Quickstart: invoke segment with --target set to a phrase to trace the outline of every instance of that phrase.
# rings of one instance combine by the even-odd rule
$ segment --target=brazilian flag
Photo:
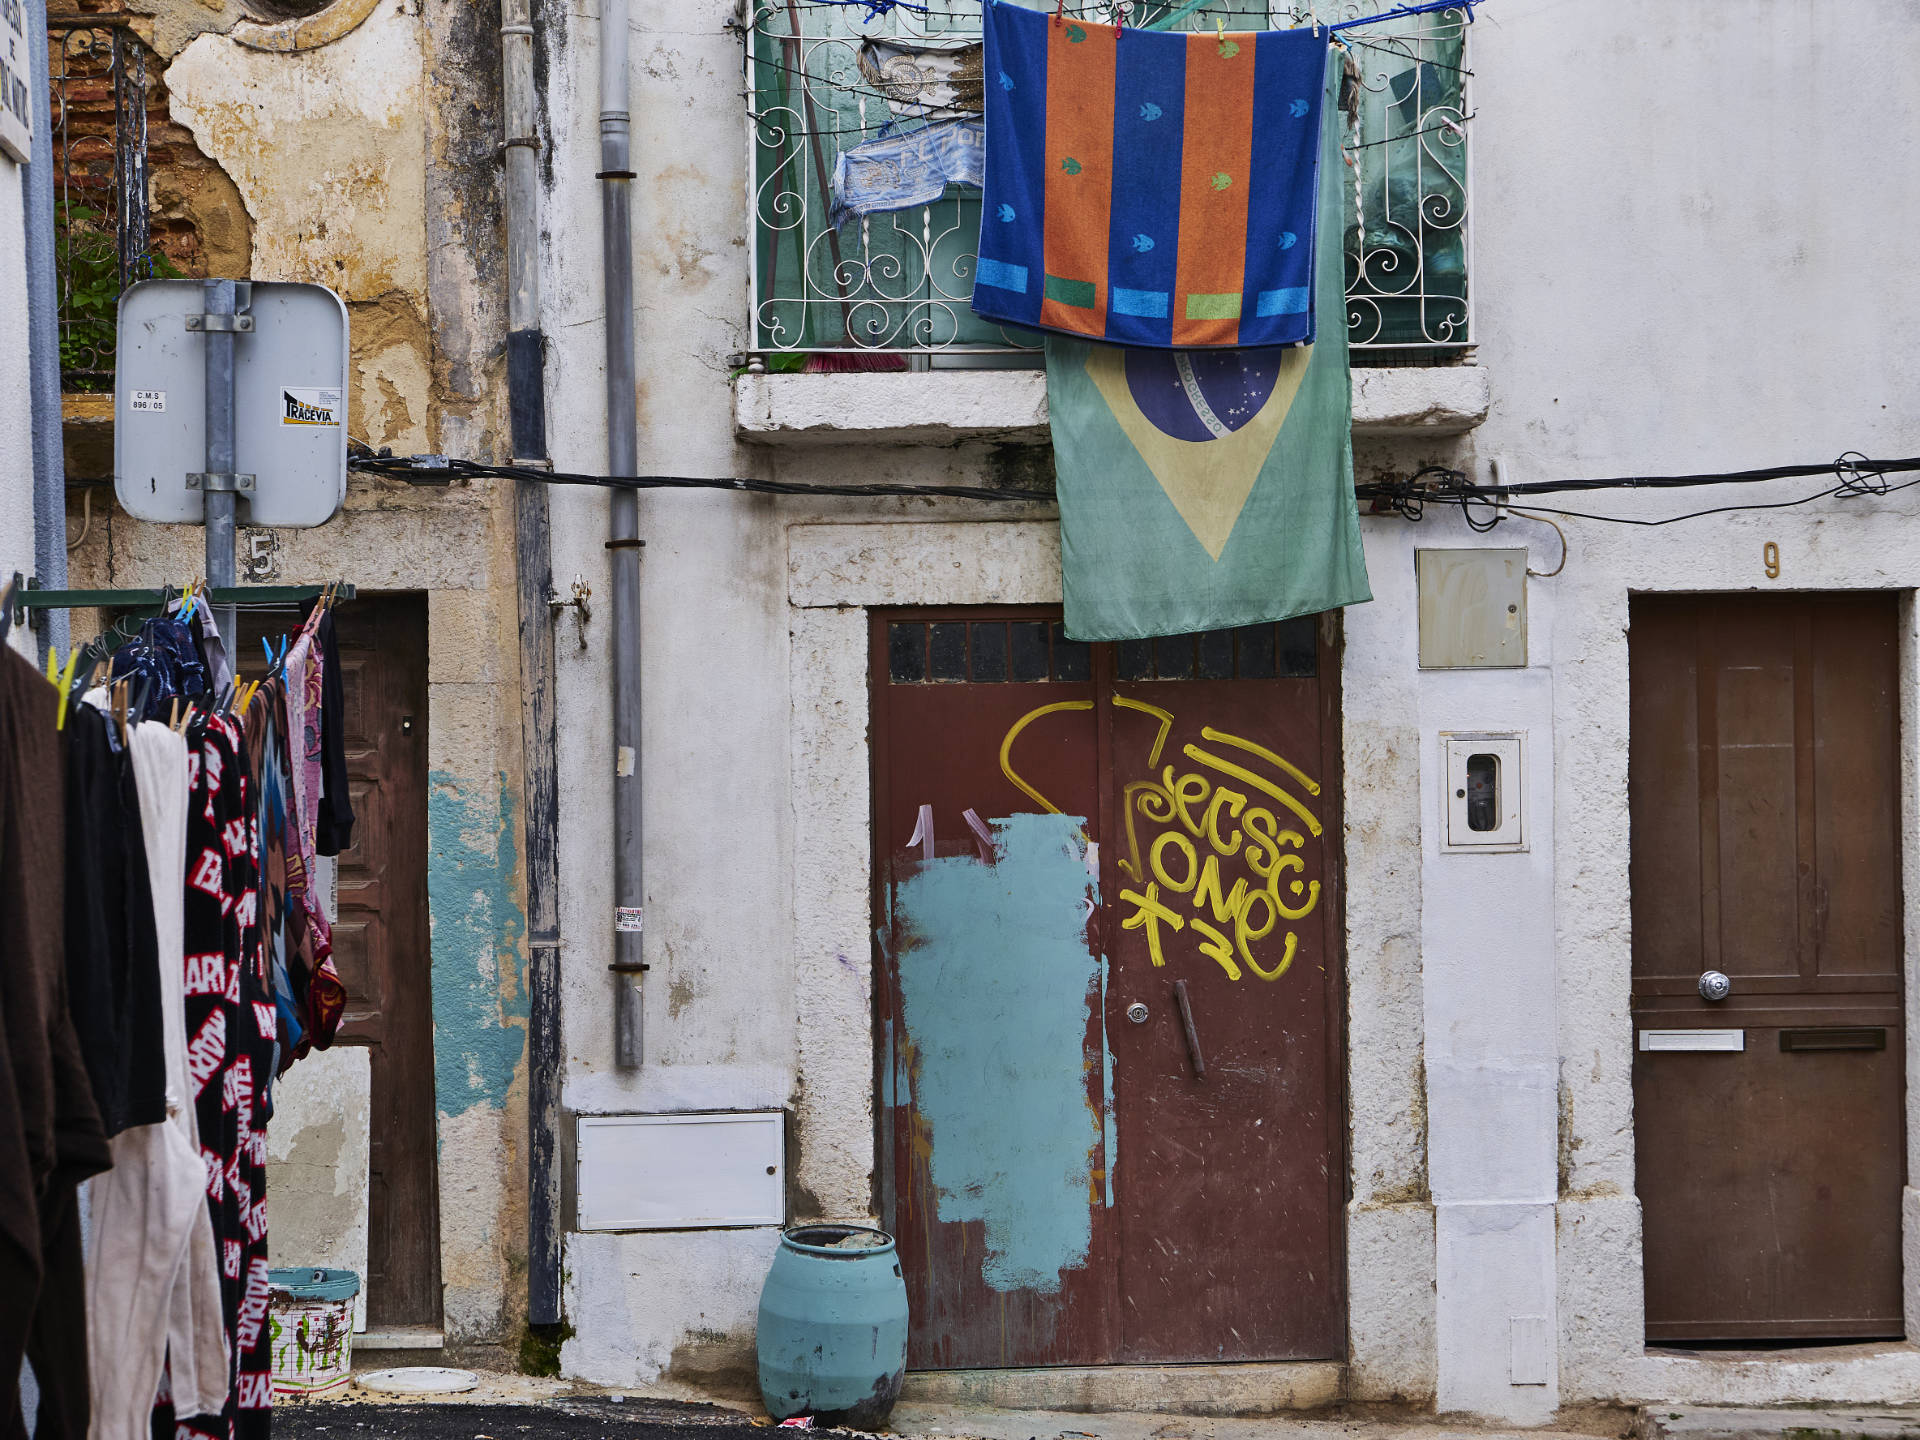
[[[1338,58],[1327,66],[1313,258],[1313,310],[1322,318],[1312,343],[1287,347],[1199,349],[1126,348],[1048,334],[1045,358],[1061,520],[1065,620],[1068,634],[1083,641],[1142,638],[1281,620],[1370,600],[1352,481],[1350,372],[1344,318],[1342,162],[1337,111]]]

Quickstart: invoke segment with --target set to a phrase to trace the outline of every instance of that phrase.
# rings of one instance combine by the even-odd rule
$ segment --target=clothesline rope
[[[1477,18],[1472,9],[1487,0],[1431,0],[1427,3],[1396,6],[1378,14],[1321,24],[1333,34],[1387,21],[1452,10],[1464,12],[1468,24]],[[934,15],[933,7],[910,0],[794,0],[794,8],[801,10],[839,10],[851,7],[866,9],[865,23],[875,21],[898,8],[924,15]],[[1216,15],[1231,20],[1251,21],[1260,17],[1258,11],[1200,1],[1183,6],[1166,17],[1143,26],[1129,27],[1147,30],[1164,30],[1193,15]],[[1092,0],[1082,5],[1059,4],[1060,13],[1082,19],[1114,14],[1116,6],[1107,0]],[[1312,23],[1313,10],[1287,5],[1284,12],[1299,25]],[[1277,6],[1265,6],[1269,29]]]

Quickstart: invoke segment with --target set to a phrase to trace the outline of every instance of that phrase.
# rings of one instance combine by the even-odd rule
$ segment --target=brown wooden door
[[[1654,1341],[1899,1336],[1902,1332],[1900,1200],[1904,1176],[1904,1083],[1896,604],[1891,594],[1637,597],[1632,601],[1630,789],[1637,1186],[1643,1209],[1647,1334]],[[1731,992],[1716,1002],[1701,997],[1700,976],[1709,970],[1729,977]],[[1721,1051],[1674,1047],[1724,1043]]]
[[[881,1207],[899,1238],[913,1317],[909,1361],[916,1368],[1335,1357],[1341,1352],[1343,1167],[1337,874],[1328,835],[1338,836],[1337,692],[1314,621],[1116,647],[1066,642],[1055,611],[989,610],[877,614],[873,634]]]
[[[338,856],[333,957],[349,996],[337,1043],[363,1045],[371,1051],[371,1122],[367,1312],[369,1327],[438,1326],[441,1316],[430,952],[427,904],[426,671],[426,604],[423,596],[363,596],[336,609],[335,622],[343,682],[345,748],[355,822],[352,845]],[[260,636],[277,637],[293,620],[243,613],[241,654],[263,658]]]

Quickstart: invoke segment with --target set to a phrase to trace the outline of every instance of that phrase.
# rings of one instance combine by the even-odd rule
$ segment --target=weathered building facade
[[[514,1343],[524,1306],[524,988],[518,858],[520,743],[511,492],[487,483],[421,487],[357,479],[338,518],[308,531],[240,528],[240,578],[278,585],[349,581],[366,599],[342,634],[355,694],[355,793],[367,795],[369,827],[339,868],[337,960],[353,994],[343,1044],[290,1073],[273,1139],[277,1196],[276,1263],[343,1262],[367,1271],[368,1348]],[[144,127],[153,258],[140,273],[319,282],[336,291],[351,317],[349,433],[371,447],[489,455],[501,428],[497,21],[468,5],[147,5],[136,13],[53,10],[56,140],[68,234],[115,134]],[[110,398],[96,378],[70,375],[68,402],[70,580],[76,588],[175,585],[204,571],[201,529],[137,524],[111,504]],[[133,54],[144,67],[144,104],[115,106],[99,55]],[[248,654],[289,622],[265,613],[242,620]],[[68,331],[87,318],[68,299]]]
[[[831,1216],[896,1227],[919,1294],[961,1284],[960,1340],[913,1385],[1037,1405],[1165,1404],[1204,1412],[1388,1400],[1535,1423],[1583,1402],[1914,1401],[1920,1389],[1920,1205],[1910,1187],[1916,780],[1913,503],[1896,492],[1642,526],[1696,508],[1798,500],[1822,481],[1543,499],[1554,518],[1362,513],[1373,600],[1227,662],[1072,647],[1051,628],[1061,600],[1057,511],[1047,501],[643,491],[639,754],[614,747],[607,496],[591,487],[551,488],[557,787],[563,1371],[612,1385],[751,1391],[755,1302],[783,1221]],[[1916,142],[1915,18],[1887,5],[1581,6],[1489,0],[1470,29],[1354,46],[1369,93],[1353,145],[1402,135],[1401,169],[1357,168],[1354,460],[1363,483],[1441,467],[1505,482],[1722,472],[1913,451],[1920,301],[1903,268]],[[968,210],[952,197],[828,237],[812,137],[884,118],[851,59],[867,29],[858,7],[632,2],[628,20],[639,474],[1046,489],[1050,476],[1043,373],[965,320]],[[417,486],[359,475],[334,523],[261,537],[260,579],[354,581],[391,731],[366,735],[368,773],[409,849],[341,866],[341,915],[363,914],[363,1053],[325,1057],[370,1105],[370,1319],[394,1343],[513,1344],[526,1310],[528,1207],[545,1203],[528,1150],[527,816],[513,493],[503,480]],[[153,184],[180,269],[328,283],[353,315],[353,433],[372,447],[506,463],[503,251],[497,17],[486,7],[392,0],[253,9],[136,0],[181,155]],[[1298,853],[1317,887],[1291,973],[1257,949],[1237,980],[1187,935],[1143,969],[1121,890],[1130,734],[1019,729],[1042,707],[1099,716],[1157,705],[1179,754],[1189,725],[1289,737],[1287,759],[1315,785]],[[1027,797],[1084,794],[1103,944],[1066,998],[1096,1071],[1011,1065],[990,1030],[1061,1002],[1031,985],[1048,962],[985,893],[966,898],[1004,957],[928,1031],[899,981],[901,856],[972,865],[976,819],[1010,865]],[[535,4],[546,423],[558,472],[605,471],[600,14]],[[1192,1095],[1167,983],[1178,977],[1259,1062],[1243,1096],[1286,1142],[1179,1156],[1138,1119]],[[1253,1342],[1225,1307],[1196,1302],[1141,1330],[1117,1297],[1150,1259],[1142,1225],[1197,1215],[1166,1181],[1184,1165],[1211,1179],[1229,1287],[1277,1301]],[[164,583],[199,570],[199,531],[134,525],[95,492],[74,583]],[[610,854],[616,786],[644,787],[644,920],[618,916]],[[640,1064],[620,1063],[614,925],[644,923]],[[1714,1157],[1714,1135],[1794,1137],[1761,1172],[1800,1230],[1750,1215],[1755,1175]],[[352,1142],[322,1103],[275,1146],[320,1178]],[[1084,1171],[1037,1173],[1023,1116],[1051,1114],[1082,1133]],[[1392,224],[1411,225],[1418,303],[1387,327]],[[1802,1242],[1867,1259],[1837,1295],[1809,1292]],[[1868,92],[1893,118],[1868,141],[1832,100]],[[930,1103],[934,1069],[973,1061],[987,1079]],[[1821,1135],[1869,1135],[1877,1164],[1852,1171]],[[853,348],[902,359],[804,368],[788,356]],[[1126,1059],[1135,1001],[1162,1050]],[[432,1231],[382,1186],[433,1196]],[[1264,1234],[1309,1258],[1268,1274]],[[1733,977],[1726,1002],[1695,996],[1704,969]],[[1065,1194],[1089,1240],[1057,1242]],[[1761,1275],[1719,1313],[1686,1310]]]

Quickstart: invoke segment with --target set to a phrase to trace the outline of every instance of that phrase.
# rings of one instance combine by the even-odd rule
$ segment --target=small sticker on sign
[[[640,907],[616,907],[615,916],[615,929],[617,933],[640,933],[642,929],[642,918],[643,912]]]
[[[130,395],[129,410],[135,413],[164,413],[166,409],[166,392],[162,390],[133,390]]]
[[[281,423],[286,426],[317,427],[338,427],[342,422],[344,408],[342,402],[343,392],[339,389],[292,387],[283,387],[281,391],[282,417]]]

